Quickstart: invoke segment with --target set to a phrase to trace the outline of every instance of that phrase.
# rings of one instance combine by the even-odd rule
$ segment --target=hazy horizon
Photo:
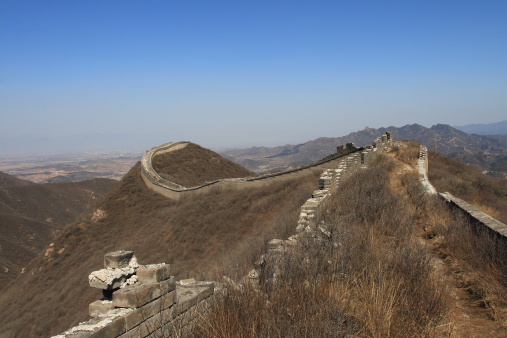
[[[507,116],[507,19],[507,1],[444,1],[342,2],[330,1],[187,2],[62,1],[41,2],[20,0],[0,3],[0,125],[0,153],[5,153],[28,135],[31,143],[50,139],[54,146],[72,147],[72,142],[62,143],[92,133],[99,135],[95,141],[108,139],[109,135],[132,135],[133,143],[144,149],[169,141],[189,140],[209,148],[268,146],[299,143],[321,137],[338,137],[367,127],[376,128],[417,123],[427,127],[439,123],[457,125],[500,122]]]

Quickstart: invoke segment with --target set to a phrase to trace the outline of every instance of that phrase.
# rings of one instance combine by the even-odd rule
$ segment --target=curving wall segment
[[[240,189],[245,188],[265,186],[280,181],[294,178],[296,176],[305,175],[311,171],[318,171],[329,168],[334,168],[341,158],[354,153],[361,154],[361,161],[364,161],[364,157],[368,152],[377,150],[392,142],[392,137],[390,132],[376,139],[372,145],[360,147],[355,147],[351,142],[345,146],[337,147],[337,153],[328,156],[318,161],[299,167],[275,173],[270,173],[251,178],[232,178],[217,180],[192,187],[185,187],[175,182],[168,181],[160,176],[153,167],[152,163],[155,156],[180,149],[185,147],[190,143],[185,141],[182,142],[168,143],[153,148],[145,152],[141,161],[141,175],[148,188],[169,198],[179,200],[183,195],[206,192],[215,187]]]

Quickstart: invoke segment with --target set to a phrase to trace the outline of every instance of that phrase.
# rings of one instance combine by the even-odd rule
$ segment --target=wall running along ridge
[[[213,187],[218,186],[226,188],[234,188],[239,189],[244,188],[266,186],[276,182],[295,178],[296,176],[305,175],[310,171],[319,171],[323,169],[336,167],[337,160],[342,157],[348,154],[364,151],[370,151],[377,148],[377,145],[381,145],[391,139],[391,133],[387,133],[380,138],[376,139],[373,145],[356,148],[351,142],[344,146],[339,146],[336,153],[328,156],[321,160],[307,165],[280,172],[262,175],[252,178],[234,178],[217,180],[193,187],[185,187],[175,182],[168,181],[160,176],[153,167],[152,163],[154,156],[184,148],[190,143],[186,142],[167,143],[153,148],[145,152],[141,161],[141,175],[148,188],[165,196],[172,199],[178,199],[184,194],[192,194],[196,193],[207,192]]]
[[[330,200],[330,196],[339,192],[339,184],[345,179],[359,170],[367,168],[374,160],[377,156],[388,150],[394,145],[394,141],[390,132],[380,138],[376,139],[373,146],[362,147],[363,151],[351,153],[343,156],[337,161],[332,161],[336,165],[334,168],[324,170],[319,179],[319,190],[314,191],[311,198],[306,201],[301,208],[300,214],[295,234],[285,240],[279,239],[273,239],[268,243],[266,256],[265,254],[255,263],[255,267],[251,270],[243,281],[257,288],[261,278],[271,283],[276,283],[281,268],[279,264],[282,255],[293,250],[300,250],[300,244],[305,241],[318,241],[320,237],[331,237],[331,232],[324,223],[320,221],[321,211],[325,209],[326,203]],[[347,147],[338,147],[338,151]],[[269,265],[271,269],[266,269]]]
[[[507,225],[497,220],[465,201],[454,196],[448,192],[438,193],[441,198],[448,203],[450,207],[454,208],[459,210],[470,218],[474,224],[484,227],[494,234],[507,239]],[[429,181],[427,176],[428,170],[427,148],[421,145],[418,162],[418,168],[421,179],[421,182],[426,193],[432,195],[437,194],[437,191]]]
[[[170,265],[165,263],[145,265],[139,265],[133,251],[117,251],[104,255],[104,269],[92,272],[89,276],[89,285],[102,290],[102,298],[90,304],[89,309],[90,319],[53,338],[88,337],[182,337],[191,336],[192,330],[198,322],[211,308],[213,300],[221,292],[215,293],[222,285],[216,282],[197,282],[193,279],[176,282],[170,274]],[[262,269],[267,260],[275,260],[284,252],[297,246],[300,239],[317,234],[325,236],[329,234],[324,225],[316,223],[320,213],[329,196],[336,191],[340,181],[356,171],[366,167],[381,153],[387,150],[393,143],[390,132],[385,134],[370,146],[356,148],[352,143],[338,148],[338,152],[315,164],[289,171],[261,177],[260,181],[273,182],[271,179],[283,177],[306,170],[318,170],[323,164],[327,167],[319,178],[319,187],[302,206],[295,234],[286,240],[274,239],[268,243],[268,252],[256,263],[256,267],[242,281],[257,286]],[[171,185],[170,191],[176,193],[189,190],[174,183],[163,180],[152,168],[151,161],[155,154],[184,148],[189,142],[167,143],[148,151],[143,158],[143,177],[150,177],[149,183],[160,182],[166,186]],[[267,278],[276,282],[276,267],[274,273]],[[242,287],[242,283],[238,284],[230,281],[232,286]],[[209,184],[213,184],[229,180],[221,180]],[[205,186],[190,189],[201,189]],[[252,181],[240,180],[244,183]]]

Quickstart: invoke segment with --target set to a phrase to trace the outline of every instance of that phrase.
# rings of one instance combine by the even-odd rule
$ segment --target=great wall
[[[55,337],[59,338],[74,337],[184,337],[189,335],[193,327],[210,309],[215,297],[219,297],[225,286],[217,282],[197,282],[192,279],[177,281],[170,274],[170,265],[164,263],[144,265],[139,265],[133,251],[118,251],[104,255],[104,269],[90,273],[89,285],[102,290],[103,298],[90,304],[89,311],[91,319],[76,326]],[[328,235],[325,225],[318,223],[319,215],[330,195],[337,192],[340,181],[357,171],[368,166],[378,155],[391,148],[395,143],[390,133],[385,134],[371,145],[358,148],[351,144],[337,148],[337,153],[312,164],[278,173],[265,175],[254,178],[244,178],[220,180],[189,188],[163,179],[152,167],[152,160],[156,155],[184,148],[189,142],[168,143],[150,150],[143,155],[141,174],[147,187],[169,198],[178,199],[183,195],[206,192],[213,186],[224,186],[239,189],[246,187],[267,185],[273,182],[286,179],[305,172],[317,170],[323,171],[320,176],[318,188],[302,206],[298,222],[295,228],[295,234],[287,239],[273,239],[268,243],[266,255],[262,256],[245,278],[239,284],[230,280],[232,287],[240,287],[243,282],[257,287],[266,261],[270,261],[275,268],[267,278],[276,281],[276,261],[283,253],[297,248],[300,239]],[[477,224],[485,227],[500,236],[507,237],[507,226],[447,192],[438,195],[451,206],[466,214]],[[430,195],[438,194],[427,178],[428,166],[427,149],[421,146],[417,165],[421,183],[426,193]]]

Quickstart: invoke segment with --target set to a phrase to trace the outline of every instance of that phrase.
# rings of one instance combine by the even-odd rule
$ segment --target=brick
[[[99,315],[104,314],[113,309],[115,309],[113,305],[112,300],[102,299],[93,302],[89,304],[89,313],[90,317],[95,317]]]
[[[164,290],[162,288],[159,283],[154,283],[146,284],[142,283],[138,283],[119,290],[113,293],[113,305],[116,307],[137,308],[162,296]]]
[[[135,273],[135,268],[127,268],[117,269],[105,268],[91,273],[88,278],[90,287],[99,288],[105,290],[112,290],[117,288]]]
[[[137,269],[136,274],[140,282],[150,283],[154,283],[166,280],[170,278],[170,264],[156,264],[154,265],[149,265],[141,266]]]
[[[164,294],[175,290],[176,286],[176,282],[174,276],[171,276],[170,278],[163,281],[159,283]]]
[[[104,255],[104,267],[107,268],[114,268],[119,269],[128,267],[131,259],[135,258],[134,253],[134,251],[130,251],[120,250],[118,251],[110,252]]]
[[[199,302],[207,298],[213,294],[214,290],[213,285],[209,285],[203,286],[201,285],[197,287],[177,287],[176,292],[176,302],[174,306],[174,315],[177,316],[187,311],[194,306]]]
[[[129,313],[126,317],[126,329],[130,330],[142,322],[155,315],[171,307],[174,303],[175,291],[166,294],[158,299],[143,306]]]
[[[122,316],[115,319],[109,324],[99,329],[92,333],[89,337],[99,338],[106,337],[116,337],[126,332],[125,325],[125,317]]]
[[[111,252],[104,255],[104,267],[107,268],[124,268],[129,267],[129,264],[132,258],[135,258],[134,253],[133,251],[127,251],[121,250],[119,251]]]

